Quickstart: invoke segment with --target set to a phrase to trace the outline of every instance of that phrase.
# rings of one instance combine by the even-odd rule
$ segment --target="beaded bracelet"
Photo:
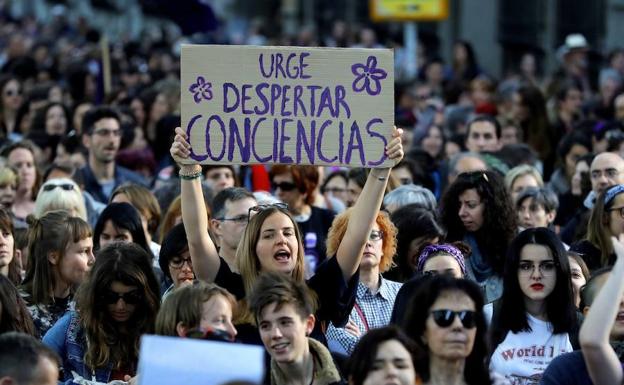
[[[180,179],[185,180],[191,180],[199,178],[202,176],[202,172],[200,170],[199,172],[191,174],[186,175],[184,174],[179,174]]]

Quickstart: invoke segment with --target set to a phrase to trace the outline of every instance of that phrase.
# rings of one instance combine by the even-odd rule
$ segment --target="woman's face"
[[[70,285],[77,285],[83,282],[86,278],[89,271],[95,260],[93,252],[93,242],[92,237],[88,237],[77,242],[70,242],[65,251],[58,264],[58,270],[61,280]]]
[[[203,303],[202,308],[202,313],[199,327],[203,330],[213,329],[225,331],[233,337],[236,337],[237,332],[232,322],[232,304],[222,295],[218,294],[212,296],[209,300]]]
[[[360,265],[364,269],[368,270],[378,268],[382,258],[383,254],[383,235],[378,224],[374,223],[370,234],[366,242],[363,254]]]
[[[411,268],[415,271],[417,267],[419,256],[419,251],[422,246],[426,243],[434,244],[438,244],[441,238],[438,237],[430,238],[427,236],[423,236],[415,238],[410,242],[408,250],[408,261]]]
[[[460,266],[456,259],[452,256],[447,254],[441,254],[427,259],[423,267],[423,274],[434,275],[449,275],[455,278],[463,278],[463,274]]]
[[[381,343],[378,347],[376,355],[372,366],[369,371],[362,385],[412,385],[416,383],[416,376],[411,355],[402,343],[397,340],[393,339]]]
[[[334,197],[346,204],[347,202],[347,183],[345,179],[341,177],[337,176],[330,179],[327,183],[325,187],[325,193]]]
[[[464,327],[459,317],[455,314],[451,325],[445,327],[438,325],[434,319],[432,312],[439,310],[448,310],[457,312],[466,311],[476,312],[475,304],[472,299],[462,291],[443,291],[430,308],[428,317],[425,326],[425,330],[422,336],[423,341],[428,347],[431,355],[448,360],[453,360],[464,359],[469,356],[473,348],[477,330],[475,326],[469,327]]]
[[[352,179],[348,179],[347,190],[347,205],[348,207],[352,207],[354,205],[363,189]]]
[[[520,250],[520,258],[517,275],[520,288],[525,297],[525,301],[542,302],[552,293],[555,288],[557,280],[557,271],[553,255],[550,249],[544,245],[534,244],[527,244]]]
[[[173,257],[169,262],[168,266],[170,275],[172,279],[174,287],[178,288],[182,286],[192,284],[195,278],[190,253],[188,249],[179,255]]]
[[[466,189],[459,197],[459,210],[458,214],[467,232],[476,232],[483,226],[484,220],[484,204],[481,200],[481,198],[475,189]]]
[[[17,80],[11,80],[6,83],[2,91],[2,108],[5,109],[10,110],[15,112],[20,106],[22,102],[22,96],[21,89],[20,85]]]
[[[517,197],[519,193],[523,190],[528,187],[540,187],[538,182],[533,175],[529,174],[523,174],[525,175],[518,176],[513,182],[511,186],[511,194],[512,202],[516,202]]]
[[[128,229],[117,227],[113,224],[112,220],[107,220],[100,235],[99,242],[100,248],[103,248],[107,245],[116,242],[126,242],[130,243],[134,241],[131,233]]]
[[[8,157],[8,165],[17,170],[20,182],[17,190],[23,192],[32,190],[33,187],[36,181],[36,173],[34,156],[29,150],[22,148],[17,148],[11,152]]]
[[[582,189],[581,185],[582,179],[582,175],[585,173],[589,173],[590,167],[588,163],[584,161],[579,161],[575,166],[575,170],[571,180],[571,190],[572,194],[577,196],[582,194]]]
[[[112,319],[116,322],[122,323],[128,321],[133,315],[139,302],[144,301],[143,295],[136,286],[129,286],[117,281],[113,281],[106,295],[107,299],[107,309]]]
[[[571,177],[575,172],[577,162],[579,158],[587,154],[589,151],[586,147],[580,144],[573,144],[570,150],[565,156],[565,166],[566,176]]]
[[[13,235],[9,229],[0,229],[0,270],[1,270],[9,265],[13,259],[14,253],[14,239]]]
[[[258,240],[255,249],[262,271],[277,271],[290,274],[294,271],[297,261],[299,244],[296,235],[294,226],[296,226],[286,214],[279,212],[275,212],[266,218],[261,226]]]
[[[272,184],[275,190],[275,195],[284,203],[288,204],[289,208],[300,211],[305,204],[305,195],[301,193],[296,185],[290,172],[278,174],[273,176]]]
[[[443,138],[442,133],[439,127],[433,125],[430,129],[427,135],[423,139],[421,145],[422,149],[429,154],[432,158],[437,158],[443,149]]]
[[[517,209],[518,219],[520,226],[526,229],[541,227],[547,228],[554,219],[556,213],[555,211],[547,212],[542,204],[535,202],[534,198],[528,197],[522,200],[522,201]]]
[[[525,122],[529,117],[529,109],[525,105],[522,99],[522,97],[519,93],[515,93],[512,97],[512,106],[511,113],[515,120],[519,122]]]
[[[618,237],[624,233],[624,194],[621,193],[614,198],[611,208],[606,215],[608,215],[609,221],[609,229],[612,236]]]
[[[67,118],[63,109],[60,105],[55,105],[50,107],[46,113],[45,122],[45,128],[46,134],[51,135],[64,135],[67,130]]]
[[[576,260],[572,257],[568,257],[569,265],[570,263],[571,278],[574,294],[576,307],[578,308],[580,301],[580,293],[581,289],[586,283],[586,279],[580,266]]]

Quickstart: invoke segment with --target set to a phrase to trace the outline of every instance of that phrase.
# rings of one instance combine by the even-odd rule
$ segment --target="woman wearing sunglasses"
[[[360,337],[370,330],[386,326],[390,321],[390,317],[397,294],[403,284],[383,278],[381,274],[388,270],[392,264],[394,255],[396,251],[396,230],[387,213],[379,211],[362,255],[360,265],[360,281],[358,285],[355,302],[348,321],[345,327],[336,327],[333,323],[328,326],[326,333],[330,350],[345,354],[351,354]],[[349,209],[336,217],[328,235],[328,254],[333,256],[343,240],[348,224],[351,219],[352,209]]]
[[[416,358],[416,372],[425,384],[451,384],[488,385],[492,383],[487,366],[486,327],[485,318],[482,312],[483,298],[480,289],[474,282],[464,279],[457,279],[444,275],[423,277],[413,295],[411,304],[402,323],[402,327],[420,349],[422,355]]]
[[[209,284],[202,282],[197,283],[183,287],[170,294],[163,302],[156,319],[156,334],[170,336],[227,341],[233,341],[237,333],[232,321],[237,305],[234,296],[224,289],[214,284]]]
[[[537,382],[550,362],[560,354],[572,351],[578,340],[578,327],[571,280],[570,265],[563,245],[554,232],[545,228],[532,228],[522,232],[511,243],[506,260],[503,293],[500,301],[493,304],[493,313],[491,325],[491,347],[493,351],[490,367],[493,371],[505,377],[512,383]]]
[[[35,204],[35,208],[33,213],[36,217],[40,217],[49,211],[58,210],[66,210],[72,215],[87,221],[87,212],[84,199],[80,189],[74,180],[63,178],[49,180],[44,183],[39,190]]]
[[[67,211],[52,211],[38,219],[29,217],[30,227],[28,238],[28,268],[25,279],[21,288],[39,336],[43,336],[48,329],[64,314],[74,308],[73,295],[76,288],[85,280],[94,261],[92,233],[89,225],[83,220],[77,217],[72,217]]]
[[[200,230],[208,227],[200,179],[201,167],[193,164],[180,166],[183,222],[187,232],[190,253],[196,276],[207,282],[213,282],[227,289],[239,299],[244,299],[251,291],[260,272],[280,272],[290,275],[298,281],[304,281],[304,249],[301,234],[294,218],[287,210],[274,206],[257,207],[258,211],[251,218],[246,228],[237,251],[237,258],[240,274],[231,271],[224,260],[219,257],[215,246],[207,232]],[[390,172],[390,168],[379,168],[370,172],[364,189],[353,210],[343,238],[335,253],[317,268],[316,273],[307,283],[315,291],[320,303],[313,337],[324,340],[320,325],[330,321],[339,326],[344,325],[348,319],[357,287],[359,264],[379,210]],[[178,163],[189,161],[190,147],[186,133],[177,127],[175,140],[171,148],[171,154]],[[394,128],[391,140],[386,149],[386,155],[396,164],[403,156],[401,141],[402,130]],[[239,329],[239,338],[244,341],[261,344],[256,327],[250,326],[248,334]],[[248,324],[254,319],[247,309],[243,309]]]
[[[81,286],[76,296],[76,311],[67,313],[47,332],[42,341],[51,348],[62,358],[62,382],[68,383],[78,382],[81,378],[107,383],[114,380],[128,381],[136,376],[140,336],[147,333],[153,333],[155,320],[159,306],[159,287],[145,251],[137,245],[125,243],[117,243],[103,249],[99,254],[88,280]]]

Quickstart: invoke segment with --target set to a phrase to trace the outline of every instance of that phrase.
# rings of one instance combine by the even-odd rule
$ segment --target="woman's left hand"
[[[124,381],[125,381],[130,385],[137,385],[138,383],[138,376],[130,377],[132,376],[126,375],[124,377]]]
[[[399,128],[395,126],[392,133],[392,140],[388,144],[385,149],[385,153],[393,162],[392,167],[396,166],[402,159],[404,155],[403,149],[402,140],[403,129]]]

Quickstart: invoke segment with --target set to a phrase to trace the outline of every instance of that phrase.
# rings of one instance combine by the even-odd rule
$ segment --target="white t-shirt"
[[[527,313],[528,323],[533,331],[516,333],[509,332],[502,343],[497,347],[492,356],[490,364],[490,369],[495,372],[506,377],[510,384],[519,385],[538,384],[543,373],[551,361],[559,355],[573,351],[568,334],[552,334],[552,325],[548,322],[542,321],[532,316]]]

